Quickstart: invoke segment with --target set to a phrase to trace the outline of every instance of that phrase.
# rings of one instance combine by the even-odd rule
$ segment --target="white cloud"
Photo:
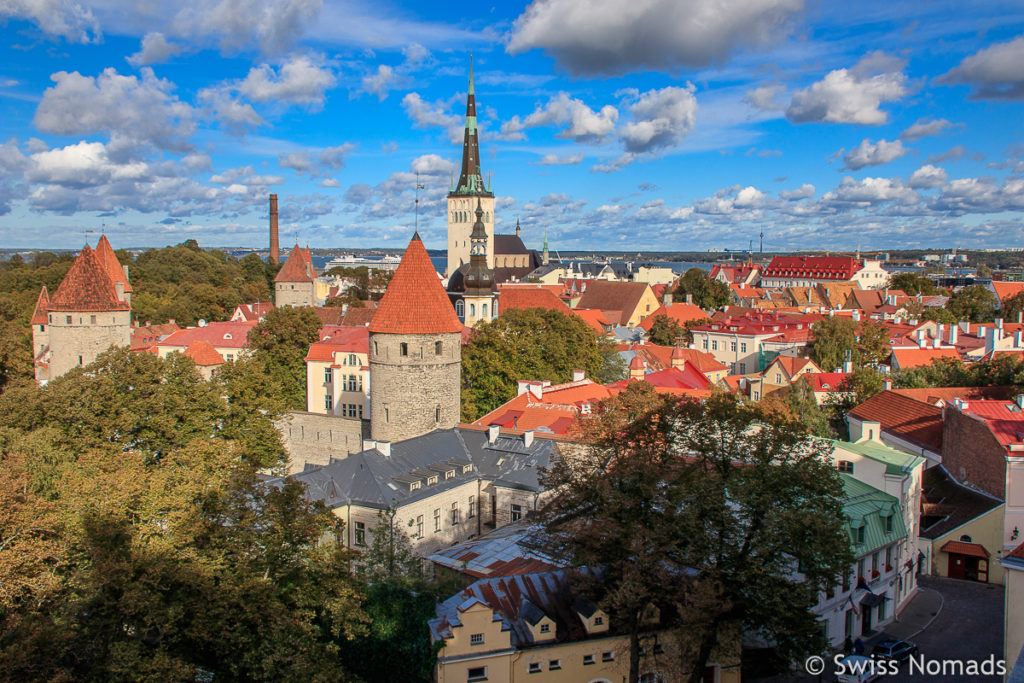
[[[815,192],[815,186],[811,184],[805,183],[799,188],[792,190],[778,192],[781,199],[789,201],[795,201],[812,197]]]
[[[967,84],[973,87],[972,98],[1009,99],[1024,99],[1024,70],[1020,67],[1024,61],[1024,34],[1010,41],[993,45],[965,58],[959,65],[937,79],[942,84]]]
[[[314,163],[307,150],[287,153],[282,153],[278,155],[278,164],[280,167],[290,169],[301,175],[305,173],[310,172],[314,169]]]
[[[403,48],[402,52],[407,64],[412,65],[419,64],[427,60],[430,56],[430,52],[423,46],[417,43],[411,43]]]
[[[826,202],[834,201],[864,205],[886,202],[895,202],[911,203],[920,199],[912,189],[905,187],[899,179],[869,177],[858,181],[849,177],[844,177],[837,188],[822,197]]]
[[[141,162],[134,162],[127,164],[119,164],[112,162],[103,143],[97,142],[80,142],[65,147],[34,153],[31,157],[31,165],[26,174],[26,179],[32,183],[51,184],[74,188],[84,188],[108,183],[114,180],[139,180],[151,177],[151,170],[148,164]]]
[[[395,79],[395,70],[390,66],[381,64],[375,73],[362,77],[361,91],[376,95],[380,101],[386,99]]]
[[[908,180],[907,186],[917,189],[938,187],[947,181],[948,175],[944,169],[929,164],[921,167],[913,172]]]
[[[582,162],[584,155],[580,153],[560,156],[555,154],[547,154],[542,157],[540,161],[536,162],[537,165],[545,166],[568,165],[576,165]]]
[[[447,113],[448,105],[441,101],[432,103],[425,101],[417,92],[410,92],[403,99],[401,104],[416,128],[423,128],[440,127],[446,129],[449,138],[454,142],[458,142],[462,135],[462,120],[459,116]]]
[[[786,104],[784,100],[786,89],[784,85],[775,83],[760,86],[750,91],[744,96],[744,100],[756,108],[768,111],[781,111],[786,108]]]
[[[72,0],[0,0],[0,20],[10,18],[25,19],[33,22],[45,33],[61,36],[70,42],[87,43],[99,42],[101,35],[99,23],[91,10]]]
[[[199,91],[198,96],[199,100],[215,119],[220,121],[227,131],[236,135],[244,134],[247,129],[258,127],[266,123],[250,104],[241,101],[233,96],[225,89],[206,88]]]
[[[167,21],[165,33],[202,45],[215,44],[223,51],[232,53],[254,46],[265,54],[275,55],[284,53],[298,41],[321,12],[322,0],[193,0],[182,5],[168,5],[178,11]]]
[[[460,169],[457,164],[436,154],[427,154],[420,156],[413,160],[410,167],[412,172],[424,175],[438,176],[443,177],[456,172]]]
[[[142,38],[140,51],[126,58],[128,62],[135,66],[140,66],[161,63],[182,52],[184,47],[168,41],[161,32],[149,32]]]
[[[336,83],[336,78],[330,68],[323,65],[321,59],[305,55],[292,55],[275,71],[273,67],[267,64],[262,64],[251,69],[245,79],[232,86],[241,94],[253,101],[260,102],[277,101],[318,106],[323,104],[326,90],[332,88]]]
[[[297,174],[302,175],[308,173],[313,177],[323,176],[326,170],[337,170],[345,167],[345,156],[357,147],[351,143],[344,143],[337,146],[325,148],[317,154],[315,150],[302,150],[278,154],[278,165],[283,168],[294,170]]]
[[[739,210],[753,210],[758,208],[765,198],[765,193],[752,186],[742,188],[738,185],[719,190],[711,197],[694,201],[693,206],[696,212],[704,214],[731,214]]]
[[[640,68],[671,69],[681,66],[695,67],[724,62],[731,52],[745,47],[767,45],[784,36],[792,19],[804,9],[803,0],[659,0],[624,2],[620,0],[535,0],[514,23],[506,51],[514,55],[537,47],[554,56],[559,65],[576,74],[620,74]]]
[[[691,132],[696,122],[697,102],[693,94],[695,89],[691,83],[684,87],[671,86],[658,90],[651,90],[642,94],[630,108],[633,120],[622,127],[620,131],[620,137],[628,153],[635,154],[650,153],[675,147]]]
[[[34,116],[33,125],[43,132],[60,135],[81,135],[101,133],[149,143],[165,149],[184,150],[189,146],[182,140],[195,130],[194,109],[171,94],[175,86],[169,81],[157,78],[147,66],[141,70],[141,78],[119,75],[115,69],[108,68],[95,78],[62,71],[52,74],[50,79],[57,84],[46,90]]]
[[[901,138],[910,141],[915,141],[924,137],[937,135],[949,128],[953,127],[954,124],[945,119],[933,119],[921,118],[901,133]]]
[[[345,156],[355,149],[357,145],[350,143],[344,143],[337,146],[324,148],[321,152],[319,157],[319,161],[322,166],[332,169],[340,169],[344,167],[345,163]]]
[[[902,99],[909,91],[906,77],[902,71],[904,64],[901,60],[889,57],[880,52],[874,52],[862,58],[853,68],[834,70],[808,88],[795,93],[786,112],[787,118],[794,123],[823,122],[874,125],[881,125],[887,123],[888,115],[879,108],[882,103]]]
[[[858,146],[850,150],[844,157],[844,168],[850,170],[858,170],[868,166],[876,166],[889,163],[905,155],[908,150],[904,148],[900,140],[891,141],[881,140],[873,144],[869,139],[864,138]]]
[[[538,108],[523,120],[522,127],[527,128],[542,126],[566,126],[555,137],[566,139],[571,139],[577,142],[593,142],[602,140],[614,131],[619,113],[617,109],[610,105],[606,105],[596,112],[579,99],[571,98],[566,92],[561,92],[549,100],[547,104]],[[506,126],[513,127],[511,121],[502,126],[502,132],[506,133]]]

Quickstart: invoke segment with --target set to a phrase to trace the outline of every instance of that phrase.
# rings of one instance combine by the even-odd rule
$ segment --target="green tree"
[[[579,317],[554,310],[535,308],[526,310],[515,309],[504,312],[498,319],[478,325],[462,353],[462,417],[466,422],[476,419],[515,397],[518,379],[548,380],[557,383],[570,381],[574,370],[584,370],[589,378],[600,383],[619,380],[624,373],[624,365],[612,342],[599,336]]]
[[[996,309],[999,303],[998,299],[992,291],[982,285],[970,285],[953,294],[947,303],[946,307],[959,321],[986,322],[994,319]]]
[[[679,300],[685,300],[686,295],[692,295],[693,304],[705,310],[716,310],[732,302],[732,292],[727,284],[710,278],[704,270],[696,267],[690,269],[680,278],[675,291],[675,296]]]
[[[889,328],[881,322],[868,320],[861,323],[857,341],[857,354],[861,363],[875,365],[882,363],[887,359],[891,352],[891,348],[889,340]]]
[[[546,474],[545,486],[561,491],[541,512],[550,537],[549,550],[569,561],[603,570],[591,594],[630,636],[630,681],[637,681],[643,610],[652,604],[661,608],[662,626],[676,626],[681,636],[679,672],[689,680],[697,683],[718,639],[740,627],[763,635],[785,661],[794,661],[824,649],[825,643],[814,612],[819,590],[837,583],[853,558],[842,507],[842,483],[826,457],[827,449],[792,416],[718,392],[702,403],[660,396],[641,383],[635,383],[583,424],[582,433],[590,435],[587,448],[567,455]]]
[[[826,438],[835,438],[836,434],[830,419],[831,413],[819,405],[806,377],[802,376],[791,385],[781,401],[785,409],[789,410],[803,426],[809,434]],[[774,395],[769,395],[767,400],[771,400]]]
[[[304,360],[311,344],[319,340],[320,319],[311,308],[280,307],[269,311],[262,321],[249,332],[248,340],[257,362],[262,363],[267,377],[281,392],[281,398],[286,409],[305,410],[306,388],[306,368]]]
[[[857,322],[849,318],[837,316],[824,318],[813,324],[812,329],[813,341],[811,345],[811,357],[823,371],[830,372],[841,367],[846,360],[850,360],[855,364],[859,365],[861,360],[857,341],[859,326]]]
[[[678,343],[685,334],[687,330],[675,320],[663,314],[659,314],[653,318],[651,327],[648,333],[648,340],[652,343],[663,346],[673,346]]]
[[[378,512],[377,522],[372,531],[372,540],[370,546],[360,557],[360,574],[367,583],[387,583],[409,587],[423,580],[423,560],[413,552],[407,529],[403,528],[401,521],[396,518],[396,510],[389,508]]]
[[[958,322],[957,317],[947,309],[942,307],[922,308],[921,312],[915,316],[921,321],[932,321],[946,325],[952,325]]]
[[[1002,302],[1000,315],[1008,321],[1016,322],[1024,310],[1024,291],[1021,291]]]
[[[926,295],[934,295],[939,293],[938,289],[932,279],[914,272],[899,272],[891,275],[889,281],[888,288],[900,290],[910,296],[915,296],[919,294]]]

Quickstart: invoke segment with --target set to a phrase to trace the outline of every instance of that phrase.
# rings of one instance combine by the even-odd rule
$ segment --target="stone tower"
[[[472,62],[471,58],[467,101],[462,166],[458,183],[448,194],[448,214],[447,218],[448,236],[447,266],[446,273],[449,277],[462,265],[470,261],[470,237],[475,221],[475,210],[479,204],[483,212],[482,220],[487,237],[487,263],[489,268],[494,268],[494,194],[484,185],[480,163]]]
[[[288,258],[275,278],[275,306],[279,307],[290,306],[294,307],[317,306],[316,285],[317,274],[308,249],[303,249],[297,243],[292,250]]]
[[[424,434],[436,429],[446,429],[457,425],[460,416],[461,336],[463,326],[459,321],[418,234],[410,243],[369,325],[369,352],[371,412],[371,438],[378,441],[400,441]]]
[[[483,212],[479,199],[475,212],[476,220],[470,237],[471,247],[470,266],[464,275],[465,290],[462,297],[462,316],[466,326],[472,327],[479,321],[491,321],[498,316],[498,293],[495,289],[493,270],[487,265],[487,234],[482,220]]]
[[[86,244],[48,303],[45,333],[49,348],[43,359],[37,359],[37,378],[42,381],[55,379],[75,367],[87,365],[95,360],[98,355],[112,346],[130,346],[130,304],[126,292],[127,279],[119,265],[116,269],[121,275],[121,281],[115,282],[112,278],[117,258],[111,263],[101,261],[99,245],[96,253]]]

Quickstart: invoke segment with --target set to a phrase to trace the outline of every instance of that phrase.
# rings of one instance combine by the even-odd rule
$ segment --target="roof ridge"
[[[102,311],[131,310],[127,303],[118,298],[117,291],[108,271],[92,249],[86,244],[75,260],[50,300],[49,310],[66,311]]]

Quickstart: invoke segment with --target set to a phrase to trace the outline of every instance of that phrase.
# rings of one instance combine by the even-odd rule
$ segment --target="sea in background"
[[[653,265],[665,267],[669,267],[677,274],[681,274],[691,268],[696,267],[709,272],[715,264],[711,262],[685,262],[687,261],[671,262],[643,261],[645,262],[633,262],[636,264]],[[431,256],[430,259],[438,273],[443,273],[447,264],[447,260],[445,256]],[[319,272],[323,272],[327,263],[331,260],[331,257],[314,255],[312,258],[314,265]],[[565,259],[566,263],[574,262],[579,263],[584,262],[581,260],[573,260]]]

